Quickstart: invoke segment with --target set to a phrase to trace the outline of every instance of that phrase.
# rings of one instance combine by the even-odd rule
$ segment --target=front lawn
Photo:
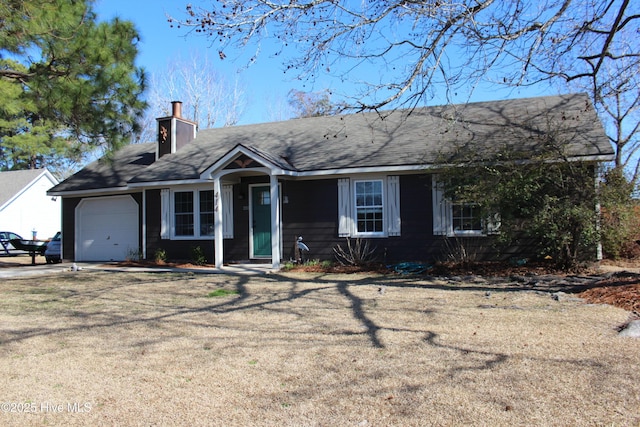
[[[284,273],[256,276],[216,274],[123,273],[82,271],[4,280],[0,285],[0,393],[4,405],[0,420],[1,425],[149,425],[292,426],[555,425],[604,425],[637,426],[640,421],[640,339],[618,337],[617,330],[630,316],[629,312],[609,305],[591,304],[572,298],[553,299],[549,293],[501,287],[490,282],[453,282],[440,278],[368,274]]]

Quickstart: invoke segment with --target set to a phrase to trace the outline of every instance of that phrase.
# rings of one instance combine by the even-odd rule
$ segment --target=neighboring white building
[[[55,233],[61,230],[61,202],[60,198],[48,196],[47,191],[59,182],[47,169],[26,170],[0,172],[0,231],[8,231],[16,233],[26,239],[31,239],[34,229],[37,233],[37,239],[43,240],[53,237]]]

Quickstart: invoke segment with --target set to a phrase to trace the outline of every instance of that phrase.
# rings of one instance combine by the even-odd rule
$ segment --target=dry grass
[[[577,301],[555,301],[547,294],[486,289],[474,284],[454,288],[442,281],[361,275],[291,274],[256,276],[79,272],[10,280],[0,283],[0,394],[2,402],[22,403],[11,408],[19,412],[0,413],[1,425],[147,425],[294,426],[555,425],[640,425],[640,340],[617,337],[616,328],[628,318],[628,311],[604,305],[590,305]],[[218,289],[238,291],[217,297],[207,296]],[[81,414],[71,409],[91,409]]]

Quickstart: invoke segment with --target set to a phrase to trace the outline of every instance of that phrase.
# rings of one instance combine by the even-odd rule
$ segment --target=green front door
[[[252,254],[253,257],[271,257],[271,211],[270,186],[257,186],[251,187],[252,201],[252,233],[251,233],[253,253]]]

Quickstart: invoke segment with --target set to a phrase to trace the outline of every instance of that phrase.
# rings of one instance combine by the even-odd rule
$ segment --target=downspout
[[[600,173],[598,170],[598,164],[594,168],[595,188],[596,202],[595,206],[596,214],[596,232],[598,237],[596,247],[596,261],[602,261],[604,257],[603,254],[603,249],[601,235],[601,214],[600,191]]]

